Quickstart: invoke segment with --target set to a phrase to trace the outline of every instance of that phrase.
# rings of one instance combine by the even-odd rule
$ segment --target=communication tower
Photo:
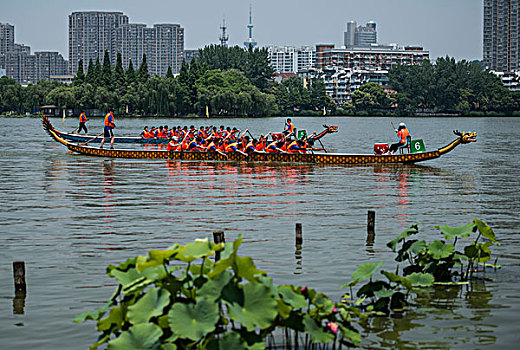
[[[226,32],[227,27],[226,25],[225,18],[223,18],[223,22],[221,28],[220,26],[221,32],[221,34],[219,38],[220,42],[220,45],[224,47],[228,47],[227,42],[229,40],[229,36]]]
[[[257,44],[257,43],[253,38],[253,27],[254,27],[252,23],[252,8],[250,4],[249,11],[249,23],[247,27],[248,27],[249,35],[248,40],[244,42],[244,44],[248,50],[250,46],[253,49]]]

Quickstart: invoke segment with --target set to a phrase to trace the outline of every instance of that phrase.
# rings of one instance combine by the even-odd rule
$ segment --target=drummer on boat
[[[391,145],[389,151],[387,153],[392,154],[396,152],[398,148],[403,147],[406,145],[407,139],[410,135],[410,134],[404,122],[400,122],[398,129],[394,129],[397,134],[398,142]]]

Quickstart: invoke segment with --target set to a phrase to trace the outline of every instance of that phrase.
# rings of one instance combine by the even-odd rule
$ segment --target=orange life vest
[[[114,117],[112,113],[108,113],[105,117],[104,122],[105,127],[109,127],[114,128],[115,126],[114,121]]]
[[[291,153],[298,153],[300,149],[299,148],[298,143],[297,141],[293,141],[293,142],[288,145],[290,146],[287,146],[287,151]],[[295,145],[296,147],[293,150],[293,148]]]
[[[81,113],[79,117],[79,122],[81,123],[85,123],[87,120],[85,113]]]
[[[406,137],[410,135],[408,129],[406,128],[404,128],[400,130],[397,135],[400,139],[400,143],[403,144],[407,143],[406,142]]]
[[[232,142],[234,143],[231,143],[225,147],[225,152],[231,152],[236,151],[231,147],[234,147],[238,149],[239,147],[237,142]]]
[[[271,153],[278,152],[278,149],[276,145],[277,143],[277,141],[274,141],[272,142],[267,146],[265,150],[267,151],[265,152]]]

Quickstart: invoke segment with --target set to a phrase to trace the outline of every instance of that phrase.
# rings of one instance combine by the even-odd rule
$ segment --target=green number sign
[[[307,137],[307,133],[306,130],[298,130],[297,133],[297,139],[301,140],[302,139],[306,138]]]
[[[427,151],[425,149],[424,143],[422,139],[416,139],[411,141],[411,153],[416,153],[423,152]]]

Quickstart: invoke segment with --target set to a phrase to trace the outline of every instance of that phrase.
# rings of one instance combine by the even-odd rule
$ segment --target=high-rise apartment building
[[[520,0],[484,0],[483,23],[483,59],[486,66],[492,70],[504,72],[511,72],[520,69]]]
[[[114,64],[118,53],[121,53],[124,68],[128,67],[131,60],[135,70],[142,63],[143,55],[146,55],[147,63],[150,74],[164,76],[170,66],[175,74],[179,71],[184,57],[184,29],[178,24],[157,24],[150,28],[143,24],[129,23],[127,16],[120,12],[74,12],[69,17],[69,51],[70,71],[72,75],[76,75],[78,60],[82,58],[85,71],[91,58],[93,61],[99,57],[102,62],[105,49],[110,53],[111,64]]]
[[[347,29],[344,33],[344,46],[348,47],[355,46],[369,46],[377,43],[377,38],[376,23],[372,21],[368,22],[366,26],[357,26],[356,21],[350,21],[347,25]]]
[[[12,52],[14,49],[14,26],[7,23],[0,23],[0,56],[1,54],[5,54],[8,52]]]
[[[88,11],[86,12],[73,12],[69,17],[69,53],[70,71],[71,75],[75,75],[77,71],[79,59],[83,59],[84,70],[88,64],[89,60],[95,61],[98,57],[102,61],[104,56],[104,52],[108,50],[112,63],[116,57],[116,51],[113,46],[115,42],[116,30],[122,26],[128,23],[128,17],[121,12],[108,12]]]
[[[168,70],[168,66],[172,68],[173,73],[178,73],[184,58],[184,29],[177,24],[154,24],[155,36],[155,54],[148,62],[151,73],[165,76]]]
[[[314,68],[316,53],[315,48],[306,46],[299,48],[288,46],[282,47],[270,46],[268,49],[268,55],[271,65],[276,73],[293,73],[297,74],[304,71]]]
[[[35,80],[38,81],[43,79],[50,80],[52,76],[62,76],[67,74],[68,70],[68,66],[67,62],[60,53],[51,51],[42,51],[38,52],[35,52]]]

